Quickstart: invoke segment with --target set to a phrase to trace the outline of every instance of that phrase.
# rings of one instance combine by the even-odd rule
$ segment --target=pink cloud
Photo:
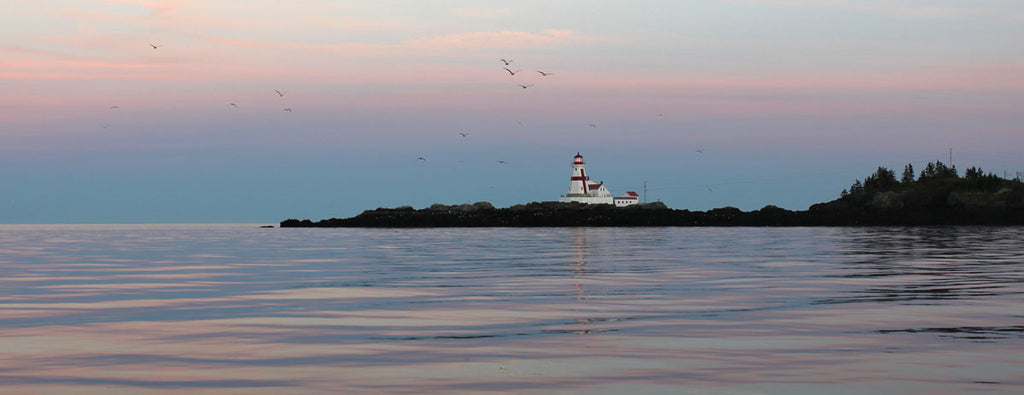
[[[385,46],[369,44],[341,43],[343,44],[317,44],[286,42],[276,42],[238,39],[225,37],[209,36],[204,36],[208,40],[214,42],[231,46],[240,47],[266,49],[300,50],[313,51],[343,51],[347,52],[356,51],[379,50]]]
[[[1024,71],[1024,63],[973,63],[948,65],[918,66],[911,68],[897,68],[885,70],[823,69],[809,73],[804,71],[768,73],[761,73],[751,69],[750,76],[738,77],[710,72],[695,76],[682,78],[662,73],[648,73],[642,74],[602,71],[583,71],[559,74],[560,81],[576,85],[634,87],[698,87],[717,88],[840,89],[854,91],[873,91],[919,89],[995,90],[1000,91],[1024,89],[1024,79],[1018,78]]]
[[[463,8],[453,10],[452,13],[457,16],[467,18],[503,18],[508,17],[514,14],[511,10],[506,8],[496,9],[487,9],[475,8],[471,9]]]
[[[562,30],[549,29],[536,33],[518,31],[478,32],[448,35],[416,39],[407,41],[404,45],[409,47],[430,50],[473,49],[525,49],[545,47],[564,46],[584,42],[590,42],[598,40],[593,37],[579,35],[570,30]]]
[[[804,9],[809,8],[827,8],[853,12],[886,15],[911,18],[957,18],[998,15],[990,5],[967,3],[954,5],[930,4],[928,2],[907,2],[901,3],[888,0],[719,0],[724,2],[754,4]]]
[[[121,80],[150,80],[157,81],[180,80],[228,80],[240,78],[240,73],[252,71],[242,66],[223,64],[211,64],[178,62],[151,62],[127,60],[121,61],[87,60],[77,59],[75,60],[28,60],[0,62],[0,79],[25,80],[94,80],[98,79]]]
[[[318,44],[248,40],[224,37],[206,36],[206,40],[233,46],[254,48],[321,51],[325,50],[350,52],[355,51],[376,54],[410,49],[417,50],[483,49],[524,49],[570,45],[576,43],[597,41],[594,37],[577,35],[574,31],[549,29],[536,33],[518,31],[478,32],[412,39],[399,44],[363,44],[351,43],[329,44]]]
[[[125,0],[100,0],[101,2],[115,4],[121,4],[132,5],[145,8],[152,14],[156,14],[171,11],[185,7],[194,7],[199,3],[181,0],[171,1],[167,1]]]

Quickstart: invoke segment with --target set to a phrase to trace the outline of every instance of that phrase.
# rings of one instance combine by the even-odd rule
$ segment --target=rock
[[[434,211],[447,211],[451,210],[451,206],[449,206],[439,203],[433,203],[429,208],[429,210]]]
[[[888,191],[886,192],[879,192],[874,194],[870,203],[868,205],[876,209],[889,210],[901,209],[905,206],[901,195],[894,191]]]
[[[495,208],[490,202],[484,201],[480,201],[473,204],[473,206],[478,210],[494,210]]]
[[[636,205],[637,208],[648,210],[668,210],[669,208],[665,203],[658,201],[657,202],[643,203]],[[626,207],[632,207],[631,205]]]
[[[790,211],[773,205],[767,205],[757,211],[766,214],[778,214],[787,212],[791,212]]]

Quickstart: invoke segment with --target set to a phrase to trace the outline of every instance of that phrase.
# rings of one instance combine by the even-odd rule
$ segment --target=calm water
[[[711,394],[876,393],[897,394],[1024,393],[1024,228],[617,228],[493,229],[260,229],[252,225],[2,225],[0,233],[0,393],[462,393]]]

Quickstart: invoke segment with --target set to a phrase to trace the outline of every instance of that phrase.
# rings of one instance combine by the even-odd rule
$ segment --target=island
[[[744,211],[730,206],[704,211],[673,209],[660,202],[617,206],[613,204],[590,204],[578,202],[535,202],[498,209],[488,202],[450,205],[436,204],[419,210],[408,206],[367,210],[351,218],[331,218],[318,221],[291,219],[280,222],[282,228],[309,227],[564,227],[587,226],[600,227],[617,226],[628,227],[651,226],[928,226],[961,225],[1007,226],[1024,225],[1024,183],[1019,179],[1006,179],[973,167],[966,170],[962,177],[954,166],[933,161],[918,176],[908,163],[899,180],[891,169],[882,167],[862,181],[857,180],[835,200],[812,205],[807,210],[795,211],[769,205],[755,211]]]

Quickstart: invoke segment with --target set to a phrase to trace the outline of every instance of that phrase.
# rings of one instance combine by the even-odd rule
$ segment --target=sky
[[[568,190],[573,155],[584,154],[589,174],[619,196],[627,190],[678,209],[701,210],[730,206],[753,211],[769,204],[797,211],[838,197],[841,191],[883,166],[900,172],[907,163],[919,170],[936,160],[1013,177],[1024,169],[1024,2],[1013,0],[650,0],[481,1],[379,0],[372,1],[6,0],[0,8],[0,223],[278,222],[285,219],[349,217],[371,208],[490,202],[498,207],[557,199]]]

